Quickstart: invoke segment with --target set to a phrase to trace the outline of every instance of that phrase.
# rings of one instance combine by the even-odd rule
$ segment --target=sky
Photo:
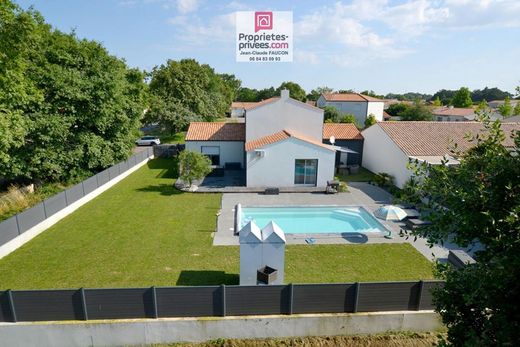
[[[404,0],[398,1],[376,0],[329,1],[291,0],[257,1],[181,0],[13,0],[25,9],[33,5],[52,26],[66,32],[75,31],[78,37],[99,41],[114,55],[125,59],[130,66],[148,70],[171,59],[194,58],[200,62],[210,64],[218,73],[232,73],[242,80],[242,85],[250,88],[278,87],[282,81],[295,81],[308,91],[319,86],[327,86],[335,89],[374,90],[377,94],[414,92],[433,93],[440,89],[457,89],[462,86],[477,89],[495,87],[512,92],[520,82],[520,0]],[[277,11],[293,11],[294,62],[288,63],[235,63],[235,11]]]

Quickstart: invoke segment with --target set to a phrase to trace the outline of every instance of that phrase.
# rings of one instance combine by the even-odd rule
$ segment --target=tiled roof
[[[245,141],[245,124],[243,123],[210,122],[191,122],[185,138],[186,141]]]
[[[245,151],[251,151],[263,147],[267,145],[282,141],[292,137],[305,142],[331,150],[335,150],[330,146],[326,145],[321,142],[311,139],[300,134],[297,134],[292,131],[282,130],[282,131],[260,138],[245,143]]]
[[[433,115],[438,116],[469,116],[474,114],[475,110],[472,108],[461,108],[447,107],[443,107],[441,108],[437,108],[432,111]]]
[[[323,139],[329,140],[332,135],[338,140],[345,140],[360,139],[364,139],[360,132],[354,124],[350,123],[325,123],[323,127]]]
[[[384,110],[383,111],[383,118],[384,120],[388,120],[392,117]]]
[[[380,102],[384,102],[384,100],[365,95],[357,93],[325,93],[323,94],[322,94],[326,101],[341,102],[362,102],[371,101]]]
[[[387,122],[379,122],[376,126],[380,126],[385,132],[397,145],[403,152],[409,156],[441,156],[449,154],[453,144],[456,143],[458,150],[465,151],[474,146],[474,143],[469,143],[465,137],[468,133],[475,135],[483,132],[482,124],[477,122],[445,122],[411,121],[403,122],[405,121],[394,122],[391,121]],[[520,131],[520,124],[516,123],[502,123],[502,128],[506,134],[506,138],[503,143],[505,147],[514,147],[514,142],[510,135],[512,130],[516,130]]]
[[[255,104],[251,106],[247,109],[251,109],[270,103],[276,101],[280,99],[280,97],[273,97],[271,98],[270,98],[254,103]]]
[[[246,110],[253,107],[257,105],[257,102],[232,102],[231,107],[232,108],[242,108]]]

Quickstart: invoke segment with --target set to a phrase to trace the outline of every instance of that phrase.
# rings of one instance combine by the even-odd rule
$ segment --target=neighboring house
[[[232,102],[231,106],[230,117],[233,118],[244,118],[247,110],[255,107],[264,103],[269,102],[273,100],[279,98],[268,98],[270,99],[263,100],[259,102]]]
[[[336,156],[336,167],[338,168],[353,165],[361,165],[363,152],[363,137],[355,125],[350,123],[325,123],[323,130],[323,143],[330,144],[331,137],[334,137],[334,145],[340,147],[345,151],[337,151]]]
[[[501,120],[502,122],[513,123],[520,123],[520,116],[511,116],[513,117],[502,118]]]
[[[488,107],[492,108],[493,109],[499,109],[497,108],[505,103],[505,101],[503,100],[494,100],[487,103]],[[519,101],[520,103],[520,100],[512,99],[511,98],[510,103],[513,109]]]
[[[288,91],[283,90],[280,98],[273,98],[259,103],[254,107],[247,110],[244,123],[231,123],[191,122],[186,136],[186,149],[203,153],[211,157],[213,165],[221,167],[240,167],[246,170],[246,186],[251,187],[265,187],[326,186],[328,180],[333,179],[337,152],[349,152],[345,161],[349,160],[348,156],[359,150],[358,164],[362,154],[362,137],[353,124],[323,125],[323,110],[290,98]],[[337,140],[334,146],[325,143],[332,135]],[[341,148],[342,144],[353,148],[345,149]]]
[[[433,117],[435,121],[470,121],[475,120],[476,115],[474,108],[456,108],[452,106],[444,107],[436,108],[432,110]]]
[[[383,121],[384,100],[357,93],[327,93],[320,96],[317,101],[317,106],[321,108],[328,106],[335,107],[341,114],[353,114],[360,125],[364,125],[366,119],[370,114],[374,115],[377,121]]]
[[[483,129],[481,123],[475,122],[380,122],[362,131],[364,142],[362,165],[374,173],[385,172],[394,177],[394,184],[401,189],[412,175],[412,171],[407,168],[409,161],[415,159],[433,165],[441,164],[444,157],[449,158],[448,165],[455,165],[459,163],[456,158],[450,157],[450,150],[455,142],[461,152],[473,147],[474,143],[468,141],[465,135],[469,133],[476,134],[481,133]],[[503,123],[502,128],[506,135],[510,135],[512,130],[520,130],[520,123]],[[510,136],[506,136],[504,146],[514,148],[514,141]]]

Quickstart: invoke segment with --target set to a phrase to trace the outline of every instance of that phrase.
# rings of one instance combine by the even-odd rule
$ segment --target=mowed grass
[[[0,289],[13,289],[133,287],[192,285],[238,284],[239,262],[239,248],[230,246],[212,246],[212,234],[215,230],[217,213],[220,207],[221,194],[180,193],[173,186],[176,173],[174,160],[158,159],[152,161],[115,186],[82,207],[13,253],[0,260]],[[432,278],[432,265],[409,244],[387,244],[383,245],[334,245],[288,246],[286,250],[286,282],[298,283],[409,280]]]

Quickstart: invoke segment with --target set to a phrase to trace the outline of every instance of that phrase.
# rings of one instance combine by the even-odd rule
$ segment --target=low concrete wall
[[[146,164],[152,157],[139,163],[93,191],[85,196],[56,213],[12,240],[0,246],[0,259],[14,251],[53,225],[79,208],[116,184]],[[0,347],[2,346],[0,340]]]
[[[88,322],[42,323],[0,323],[0,346],[114,346],[185,342],[200,342],[220,338],[236,338],[240,339],[263,338],[275,338],[305,336],[325,336],[382,333],[388,331],[404,331],[421,332],[434,331],[442,328],[440,317],[432,311],[401,311],[397,312],[383,312],[344,314],[298,315],[292,316],[261,316],[210,318],[199,319],[189,318],[107,321]]]

